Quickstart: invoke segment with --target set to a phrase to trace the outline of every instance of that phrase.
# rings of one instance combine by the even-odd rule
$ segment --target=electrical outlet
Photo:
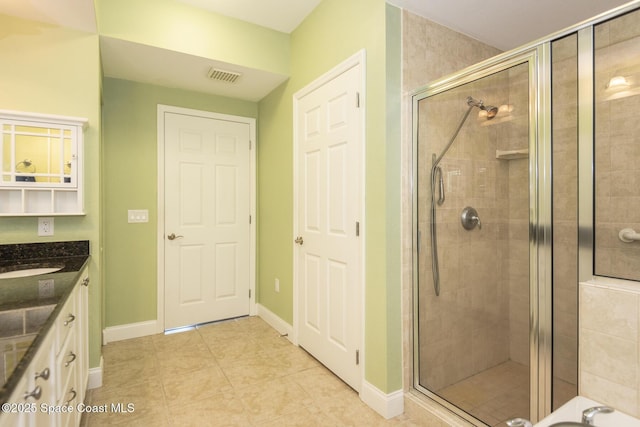
[[[46,280],[39,280],[38,283],[39,287],[38,288],[38,293],[40,299],[48,298],[53,297],[55,293],[54,284],[54,279],[48,279]]]
[[[278,278],[275,278],[275,292],[280,292],[280,283]]]
[[[38,217],[38,236],[50,236],[54,235],[54,218],[50,217]]]

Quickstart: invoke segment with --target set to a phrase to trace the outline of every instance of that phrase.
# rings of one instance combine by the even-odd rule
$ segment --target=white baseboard
[[[134,323],[116,326],[108,327],[103,330],[103,345],[113,342],[156,334],[158,330],[156,320],[147,321]]]
[[[264,320],[264,321],[283,335],[286,334],[287,339],[294,344],[297,344],[294,340],[293,333],[293,327],[285,321],[265,307],[261,304],[257,304],[257,315]]]
[[[103,370],[103,363],[104,361],[102,355],[100,358],[100,363],[98,367],[92,368],[89,369],[87,385],[87,389],[93,389],[98,388],[102,386]]]
[[[389,419],[404,413],[404,393],[402,389],[388,394],[384,393],[374,386],[366,381],[363,381],[362,388],[360,394],[360,399],[370,407],[386,419]]]

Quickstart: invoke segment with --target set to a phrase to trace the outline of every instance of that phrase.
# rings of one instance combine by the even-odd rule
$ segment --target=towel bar
[[[630,243],[636,241],[640,241],[640,233],[635,232],[633,229],[629,228],[624,228],[626,229],[622,229],[619,233],[619,239],[624,242],[626,243]]]

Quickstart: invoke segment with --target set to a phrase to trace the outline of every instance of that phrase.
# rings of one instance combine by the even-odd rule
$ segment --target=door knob
[[[170,240],[176,240],[174,239],[185,237],[181,235],[175,235],[175,233],[172,233],[166,237]]]
[[[296,244],[303,245],[303,240],[302,236],[298,236],[294,241]]]

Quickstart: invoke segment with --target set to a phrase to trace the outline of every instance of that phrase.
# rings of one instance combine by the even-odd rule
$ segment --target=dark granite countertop
[[[0,352],[0,356],[8,354],[1,363],[0,380],[3,384],[0,390],[0,403],[5,403],[22,377],[39,348],[42,341],[53,325],[54,321],[73,289],[89,259],[89,241],[84,241],[70,242],[38,243],[28,244],[0,245],[0,273],[21,269],[39,267],[63,267],[54,273],[26,277],[0,279]]]

